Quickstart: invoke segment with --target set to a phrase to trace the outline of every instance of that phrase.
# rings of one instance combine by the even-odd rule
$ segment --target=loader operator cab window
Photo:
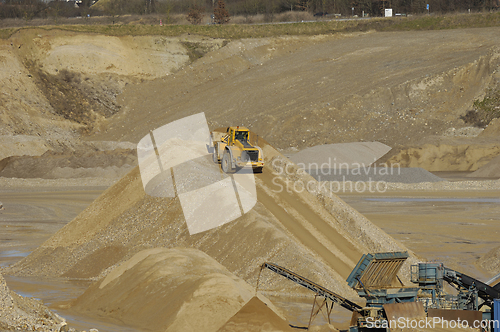
[[[248,138],[248,132],[244,131],[236,131],[235,134],[235,140],[239,140],[241,142],[247,142]]]

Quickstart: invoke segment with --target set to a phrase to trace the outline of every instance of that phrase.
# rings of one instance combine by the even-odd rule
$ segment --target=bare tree
[[[196,4],[193,4],[190,8],[187,16],[187,20],[192,24],[195,25],[199,25],[201,22],[204,15],[202,14],[203,10],[204,9],[200,6]]]
[[[217,4],[214,10],[214,19],[215,23],[219,24],[223,24],[228,23],[230,19],[228,11],[225,8],[225,4],[224,0],[218,0]]]

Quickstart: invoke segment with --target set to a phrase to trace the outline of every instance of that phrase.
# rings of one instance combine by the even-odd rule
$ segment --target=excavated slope
[[[404,149],[422,145],[425,138],[442,134],[453,128],[461,129],[466,124],[459,118],[471,109],[473,100],[481,100],[494,79],[498,77],[499,53],[499,28],[396,32],[386,33],[373,32],[316,36],[261,38],[228,41],[191,35],[176,37],[146,36],[137,37],[125,36],[117,37],[39,28],[19,30],[8,39],[0,41],[0,105],[0,141],[2,145],[0,160],[12,156],[39,156],[47,151],[78,150],[84,142],[80,133],[91,133],[94,140],[136,142],[153,128],[204,110],[211,127],[243,124],[263,135],[277,148],[291,152],[322,144],[363,141],[379,141],[392,147]],[[437,156],[440,169],[452,170],[459,155],[449,159],[447,151],[436,151],[445,155]],[[488,128],[482,137],[498,146],[498,141]],[[190,64],[190,55],[194,52],[206,55]],[[83,176],[64,169],[64,176]],[[450,153],[462,153],[458,148]]]
[[[346,285],[345,280],[363,253],[372,252],[408,250],[337,197],[323,188],[310,176],[301,172],[298,168],[269,145],[264,145],[264,152],[267,162],[263,172],[256,177],[258,202],[252,210],[234,221],[215,229],[190,236],[177,198],[156,198],[148,196],[144,193],[138,167],[106,191],[78,216],[27,257],[11,268],[11,272],[18,275],[57,276],[75,278],[93,278],[105,276],[112,266],[144,249],[159,247],[185,247],[199,249],[214,258],[231,272],[252,285],[256,285],[261,263],[270,261],[286,267],[346,296],[355,295]],[[299,288],[292,283],[286,283],[270,272],[262,272],[260,286],[264,291],[297,292]],[[287,184],[309,184],[313,191],[287,189]],[[403,267],[402,278],[407,280],[408,267]]]

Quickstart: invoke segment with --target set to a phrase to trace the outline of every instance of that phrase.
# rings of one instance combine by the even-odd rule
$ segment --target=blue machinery
[[[390,252],[364,254],[347,279],[348,285],[358,292],[358,295],[366,300],[366,306],[363,307],[291,271],[272,263],[263,263],[260,270],[266,268],[312,291],[316,294],[310,319],[309,325],[322,308],[326,308],[328,322],[330,323],[330,314],[335,302],[353,313],[350,332],[369,330],[367,323],[371,321],[395,320],[400,317],[413,318],[423,318],[426,314],[430,317],[444,317],[448,319],[460,318],[464,320],[491,319],[500,320],[500,282],[493,286],[489,285],[464,274],[447,268],[441,263],[420,263],[411,266],[411,282],[417,285],[413,287],[404,286],[397,274],[408,257],[408,252]],[[457,290],[457,296],[445,294],[443,289],[445,281]],[[317,297],[324,298],[323,303],[316,303]],[[485,306],[492,310],[486,310],[478,311]],[[500,332],[500,328],[493,328],[493,332]]]
[[[347,279],[347,282],[350,287],[357,291],[359,296],[365,298],[367,307],[381,307],[385,304],[392,303],[416,302],[418,291],[418,287],[409,288],[404,286],[397,275],[401,267],[409,256],[407,252],[393,252],[391,253],[386,253],[364,254]]]
[[[412,266],[412,282],[418,284],[422,294],[420,297],[422,301],[426,301],[426,307],[431,308],[436,308],[466,310],[478,310],[485,306],[492,308],[494,299],[500,299],[500,283],[492,286],[459,272],[444,267],[442,263],[420,263]],[[457,290],[458,296],[450,296],[443,293],[443,281],[445,281]],[[478,303],[481,298],[482,303]]]

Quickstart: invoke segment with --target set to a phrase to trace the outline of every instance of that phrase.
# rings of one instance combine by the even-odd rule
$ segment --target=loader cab
[[[248,131],[236,131],[235,134],[235,140],[237,140],[243,143],[248,141]]]
[[[238,142],[244,147],[248,147],[249,132],[248,129],[241,127],[237,126],[239,127],[228,127],[227,130],[228,139],[227,143],[230,147]]]

